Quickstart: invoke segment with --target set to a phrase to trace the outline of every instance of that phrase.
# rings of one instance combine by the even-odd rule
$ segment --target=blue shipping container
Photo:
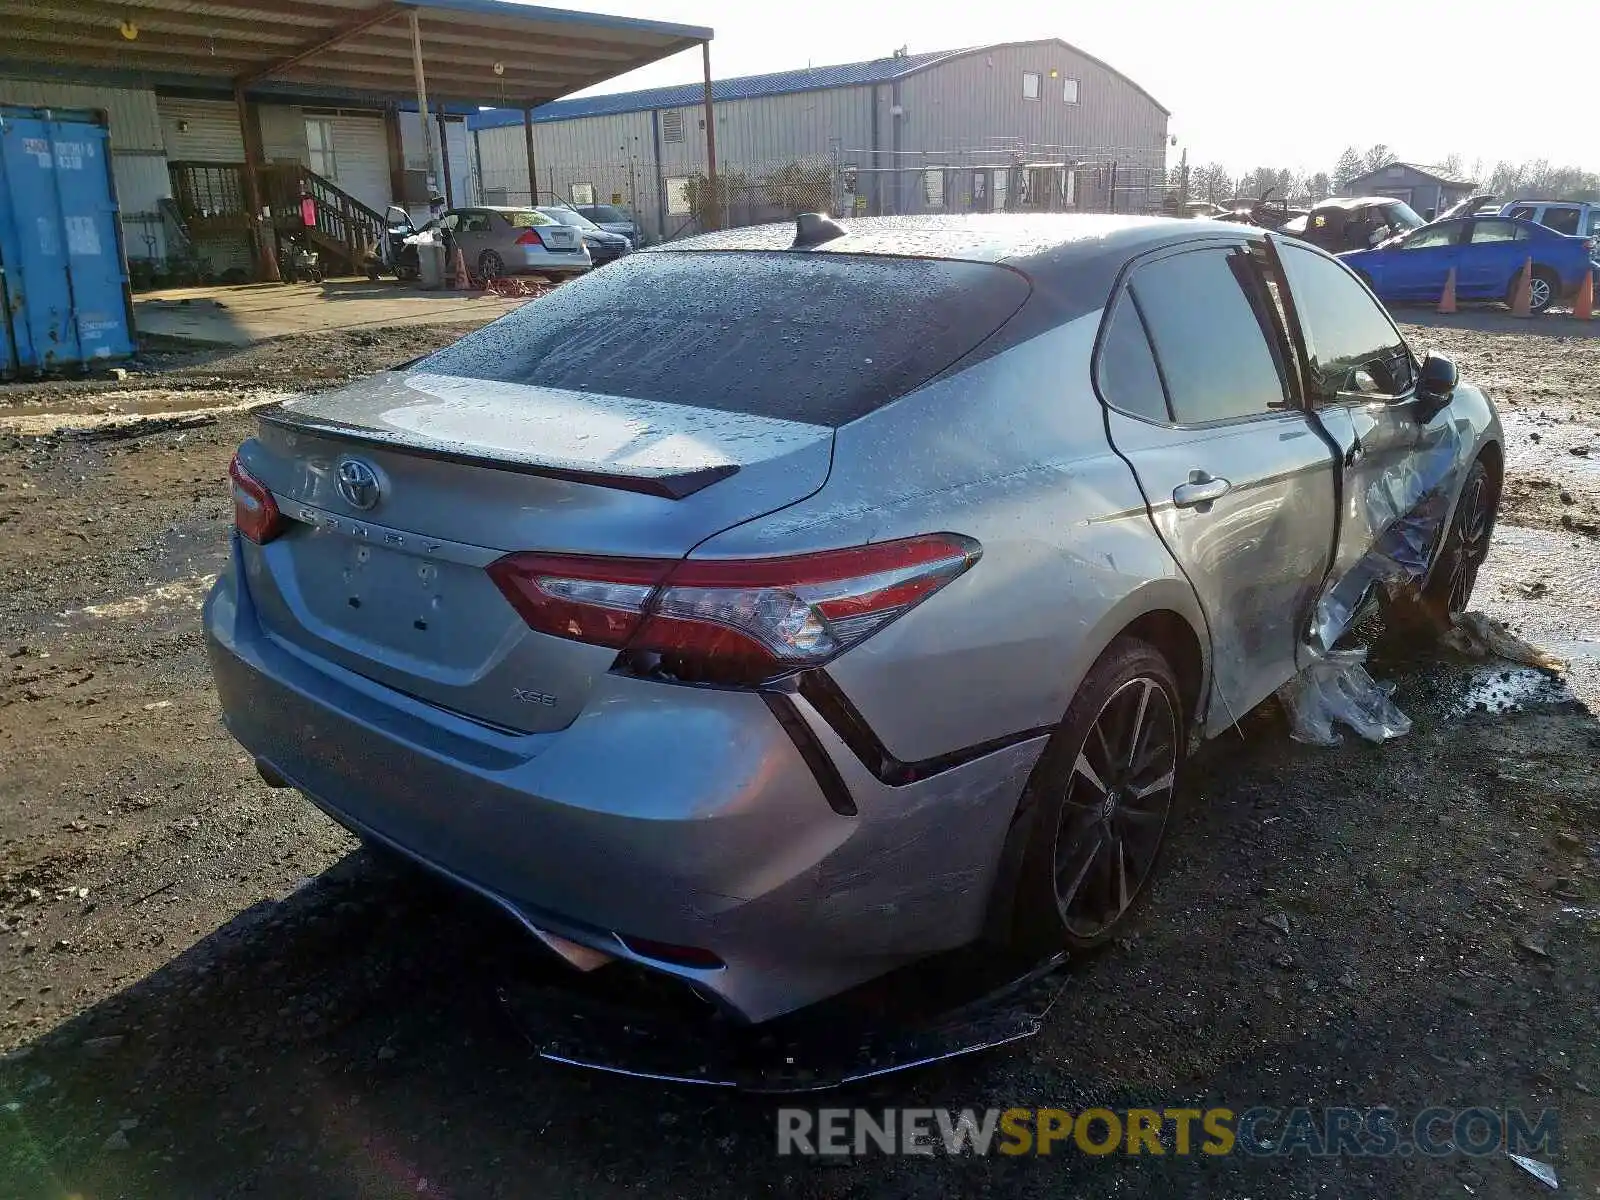
[[[109,131],[104,115],[92,111],[0,106],[0,377],[51,372],[128,356],[135,350],[132,308],[109,152]]]

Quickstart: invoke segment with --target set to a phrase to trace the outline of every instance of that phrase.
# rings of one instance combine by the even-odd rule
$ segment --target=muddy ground
[[[224,556],[226,460],[252,419],[229,407],[340,380],[411,356],[461,331],[413,329],[308,337],[194,361],[173,354],[124,380],[9,388],[0,407],[0,1051],[0,1197],[447,1196],[464,1197],[761,1196],[1537,1196],[1545,1187],[1501,1156],[1430,1159],[886,1159],[830,1164],[776,1157],[772,1100],[580,1073],[538,1061],[495,997],[534,960],[526,938],[488,910],[374,861],[294,793],[266,789],[219,725],[197,626],[198,601]],[[826,1103],[883,1106],[1376,1104],[1555,1108],[1563,1136],[1551,1158],[1565,1195],[1599,1195],[1600,1029],[1600,687],[1600,339],[1563,320],[1518,325],[1471,313],[1456,324],[1410,328],[1419,345],[1445,349],[1503,405],[1512,451],[1502,530],[1476,604],[1575,662],[1567,680],[1381,641],[1375,666],[1416,726],[1397,742],[1318,749],[1294,744],[1270,705],[1194,765],[1187,814],[1139,934],[1075,966],[1043,1033],[1017,1047],[862,1086]],[[101,442],[35,434],[175,411],[210,423]]]

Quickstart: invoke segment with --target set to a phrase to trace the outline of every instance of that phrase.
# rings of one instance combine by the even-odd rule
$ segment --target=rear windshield
[[[795,252],[651,252],[631,256],[565,285],[414,365],[415,371],[631,397],[831,426],[852,421],[922,384],[974,349],[1016,311],[1030,292],[1027,278],[1005,267],[971,262]]]
[[[525,210],[501,214],[513,228],[527,228],[537,226],[546,226],[555,222],[553,218],[541,212],[534,210]]]

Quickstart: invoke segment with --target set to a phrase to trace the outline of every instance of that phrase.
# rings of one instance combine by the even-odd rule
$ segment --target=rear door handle
[[[1189,481],[1174,488],[1172,495],[1175,506],[1182,508],[1190,508],[1209,504],[1221,498],[1231,490],[1231,483],[1227,479],[1214,477],[1203,470],[1191,471]]]

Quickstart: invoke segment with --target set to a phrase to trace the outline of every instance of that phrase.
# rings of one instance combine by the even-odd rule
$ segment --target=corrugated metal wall
[[[113,173],[123,218],[126,253],[131,257],[163,257],[166,249],[156,202],[171,193],[156,97],[149,89],[125,89],[0,77],[0,103],[105,110],[109,119]]]
[[[161,121],[162,139],[169,159],[175,161],[222,162],[238,163],[244,160],[244,146],[236,106],[230,101],[200,100],[160,96],[157,101]]]
[[[929,152],[1014,142],[1086,153],[1126,155],[1131,166],[1165,163],[1166,115],[1137,88],[1106,67],[1057,43],[1045,42],[1007,47],[953,59],[908,77],[899,83],[900,149]],[[1041,75],[1040,97],[1036,101],[1024,97],[1023,78],[1025,71]],[[886,84],[882,90],[880,120],[888,116],[892,87]],[[1076,105],[1063,100],[1068,79],[1078,81]],[[885,120],[881,127],[887,132],[893,127]]]

